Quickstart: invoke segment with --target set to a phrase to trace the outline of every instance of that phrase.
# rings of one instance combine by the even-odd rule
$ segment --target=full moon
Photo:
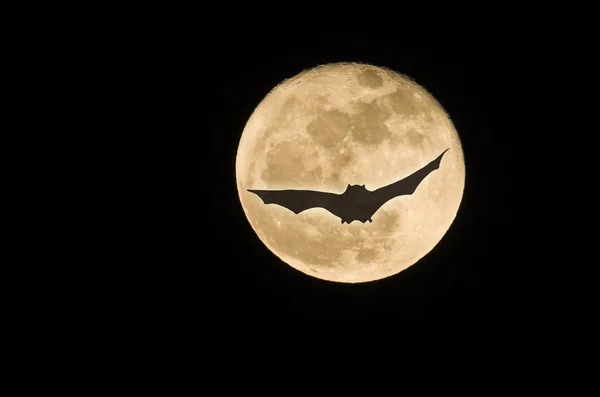
[[[267,248],[284,262],[303,273],[324,280],[347,283],[368,282],[392,276],[416,263],[434,248],[443,237],[456,217],[463,195],[465,179],[465,165],[459,136],[448,115],[432,95],[410,78],[385,68],[359,63],[338,63],[324,65],[305,71],[275,87],[257,107],[247,122],[240,139],[236,160],[236,180],[241,205],[252,228]],[[413,194],[396,197],[384,204],[372,217],[373,222],[342,224],[339,218],[322,208],[313,208],[297,214],[281,206],[266,203],[247,189],[268,190],[299,189],[323,191],[340,194],[350,185],[363,185],[371,191],[408,176],[438,157],[447,148],[439,167],[423,180]]]

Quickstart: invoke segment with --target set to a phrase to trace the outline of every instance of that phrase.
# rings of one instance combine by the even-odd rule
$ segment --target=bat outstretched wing
[[[318,207],[323,208],[335,215],[339,216],[337,208],[339,205],[341,195],[333,193],[305,190],[254,190],[248,189],[248,191],[253,193],[260,197],[265,204],[276,204],[288,209],[297,214],[309,209]]]
[[[388,201],[396,197],[404,195],[412,195],[420,184],[430,173],[439,168],[443,155],[450,149],[447,149],[435,159],[428,164],[412,174],[396,182],[373,191],[371,196],[374,204],[378,205],[377,209]]]

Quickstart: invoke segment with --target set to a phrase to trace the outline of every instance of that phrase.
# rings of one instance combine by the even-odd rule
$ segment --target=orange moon
[[[435,247],[450,228],[461,203],[465,181],[465,168],[462,148],[458,134],[446,112],[430,93],[410,78],[385,68],[359,63],[337,63],[324,65],[305,71],[275,87],[257,107],[246,124],[239,143],[236,160],[236,180],[240,201],[248,221],[258,237],[270,251],[290,266],[308,275],[328,281],[351,283],[368,282],[392,276],[416,263]],[[371,190],[390,184],[413,173],[437,157],[448,147],[439,168],[426,177],[412,195],[396,197],[385,204],[372,216],[373,222],[342,224],[339,218],[321,208],[310,209],[299,214],[273,204],[266,205],[247,189],[279,190],[284,189],[303,189],[342,193],[348,185],[362,185]]]

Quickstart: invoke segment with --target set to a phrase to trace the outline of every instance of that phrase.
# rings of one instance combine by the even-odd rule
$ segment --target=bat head
[[[371,192],[366,189],[364,185],[348,185],[345,192],[343,194],[347,201],[351,202],[355,205],[368,202],[370,197]]]
[[[365,187],[365,185],[348,185],[344,194],[349,196],[352,197],[360,197],[364,195],[366,193],[368,193],[368,191]]]

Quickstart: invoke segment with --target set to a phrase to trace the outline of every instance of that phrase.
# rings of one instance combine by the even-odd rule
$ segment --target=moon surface
[[[411,79],[388,69],[366,64],[350,63],[325,64],[305,71],[275,87],[256,108],[245,126],[239,144],[236,160],[236,175],[238,192],[242,207],[251,226],[264,245],[285,263],[308,275],[325,280],[348,283],[366,282],[385,278],[398,273],[419,261],[441,240],[455,218],[463,196],[465,173],[463,153],[458,134],[446,112],[430,93]],[[412,195],[396,197],[385,204],[373,215],[371,223],[342,224],[339,218],[321,208],[313,208],[298,214],[274,204],[264,204],[260,198],[246,189],[303,189],[342,193],[348,185],[363,185],[371,191],[408,176],[433,160],[448,148],[439,167],[425,178]]]

